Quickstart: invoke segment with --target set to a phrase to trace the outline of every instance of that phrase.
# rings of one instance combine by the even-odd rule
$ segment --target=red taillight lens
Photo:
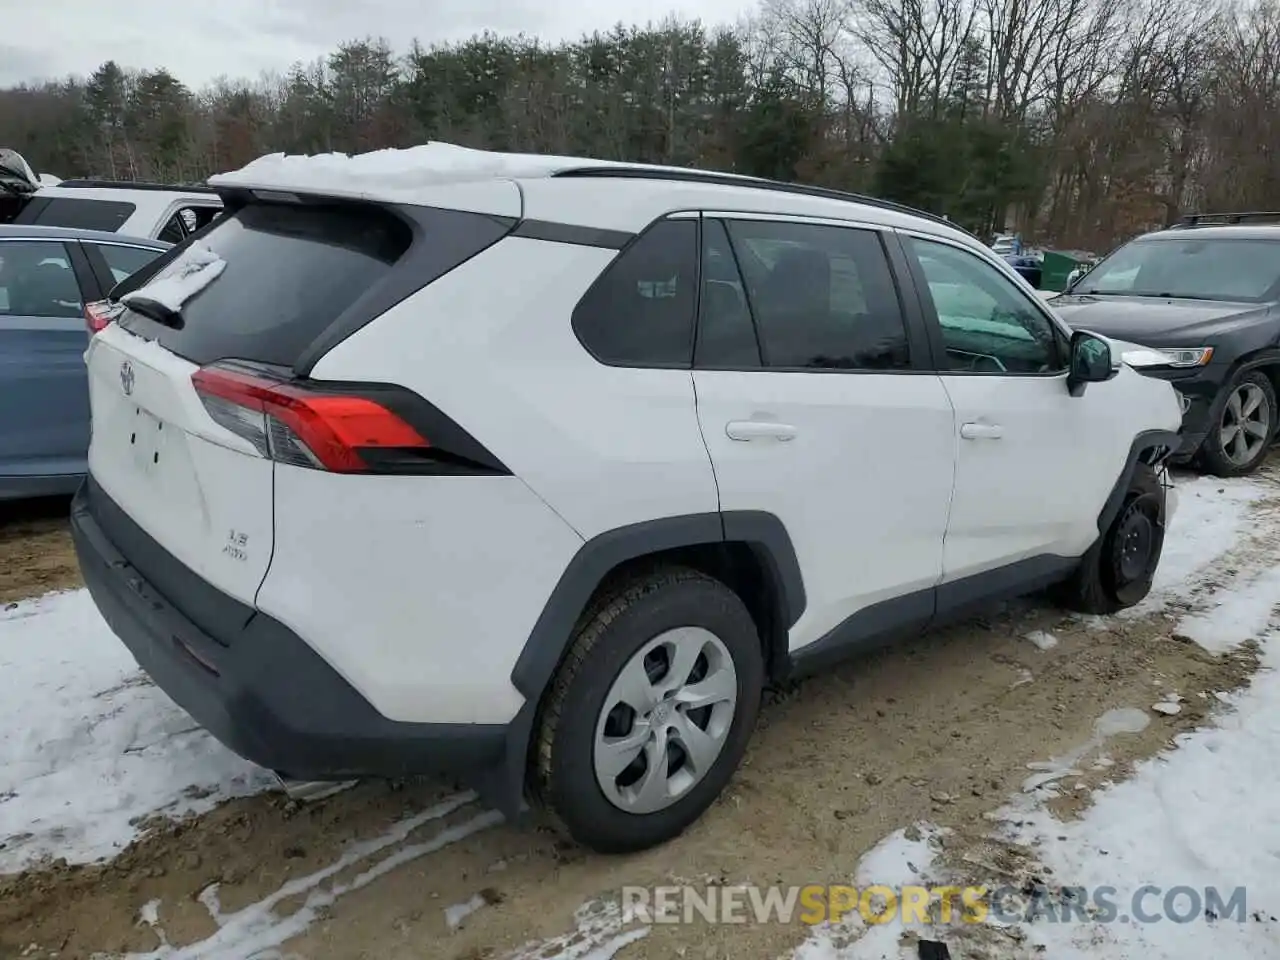
[[[253,443],[260,453],[276,461],[337,472],[364,472],[371,468],[361,451],[384,450],[424,450],[431,445],[411,426],[393,412],[370,398],[321,392],[216,366],[203,368],[192,375],[193,385],[214,420]]]
[[[103,300],[85,304],[84,309],[85,322],[90,335],[95,334],[103,329],[117,317],[121,311],[120,306],[114,305],[109,301]]]

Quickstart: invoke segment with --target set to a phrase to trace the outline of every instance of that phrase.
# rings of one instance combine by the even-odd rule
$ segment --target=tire
[[[1086,614],[1111,614],[1135,605],[1148,595],[1161,556],[1164,539],[1165,497],[1160,479],[1150,466],[1139,462],[1119,512],[1108,529],[1083,557],[1072,577],[1057,589],[1055,599],[1066,608]]]
[[[1216,412],[1200,450],[1200,459],[1205,471],[1220,477],[1235,477],[1254,473],[1266,458],[1277,423],[1277,400],[1275,390],[1269,378],[1260,371],[1254,370],[1237,375],[1228,383],[1215,407]],[[1258,405],[1250,411],[1249,405],[1254,402]]]
[[[532,767],[534,797],[575,841],[600,853],[626,853],[650,848],[677,837],[715,801],[739,765],[756,722],[764,680],[764,661],[757,627],[741,599],[721,582],[687,568],[666,568],[623,584],[590,607],[549,687],[539,718]],[[691,661],[693,682],[662,698],[668,686],[680,680],[671,671]],[[689,710],[685,701],[715,688],[712,704]],[[621,701],[619,690],[630,700],[655,704],[644,714]],[[629,765],[616,775],[605,764],[620,765],[642,739]],[[667,762],[650,770],[650,759],[664,756]],[[694,753],[704,753],[704,763],[694,763]],[[718,752],[707,752],[710,742],[718,742]],[[657,743],[675,743],[660,753]],[[699,749],[685,752],[686,740]],[[646,678],[630,688],[626,682]]]

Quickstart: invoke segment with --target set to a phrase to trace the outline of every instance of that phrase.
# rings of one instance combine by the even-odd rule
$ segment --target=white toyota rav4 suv
[[[852,652],[1011,595],[1051,586],[1079,610],[1112,612],[1144,597],[1159,559],[1169,502],[1163,466],[1182,417],[1170,385],[1125,367],[1115,343],[1068,329],[1002,259],[944,220],[870,198],[721,174],[553,157],[487,154],[436,144],[357,157],[268,157],[214,180],[228,214],[176,248],[88,347],[93,425],[89,475],[72,508],[83,576],[107,621],[157,683],[231,749],[292,779],[329,780],[449,771],[469,780],[510,817],[542,804],[581,842],[602,852],[642,849],[675,836],[712,804],[743,757],[766,683],[810,672]]]

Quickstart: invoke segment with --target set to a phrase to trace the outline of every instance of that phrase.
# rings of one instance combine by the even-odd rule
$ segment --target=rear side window
[[[509,226],[480,215],[416,208],[423,232],[416,245],[409,223],[379,206],[353,204],[280,204],[252,203],[218,220],[200,240],[227,264],[219,277],[182,305],[181,329],[160,324],[129,310],[120,323],[199,365],[230,357],[294,367],[308,350],[358,300],[366,297],[356,328],[498,239]]]
[[[101,254],[111,273],[114,283],[119,283],[165,252],[151,249],[103,244],[86,244]]]
[[[907,369],[910,365],[906,328],[892,274],[878,234],[871,230],[801,223],[732,220],[726,224],[747,288],[747,298],[757,325],[765,366],[788,369],[823,368],[866,370]]]
[[[621,253],[590,288],[573,313],[573,327],[581,343],[601,362],[615,365],[651,367],[691,366],[697,277],[697,225],[693,220],[673,220],[657,223]]]
[[[50,226],[116,232],[131,217],[136,208],[134,204],[120,201],[55,197],[34,197],[12,221],[16,224]]]

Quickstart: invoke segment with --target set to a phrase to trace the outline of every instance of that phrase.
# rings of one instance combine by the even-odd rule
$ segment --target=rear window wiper
[[[135,294],[130,296],[126,304],[128,308],[156,322],[174,329],[182,329],[184,323],[181,313],[154,299]]]

